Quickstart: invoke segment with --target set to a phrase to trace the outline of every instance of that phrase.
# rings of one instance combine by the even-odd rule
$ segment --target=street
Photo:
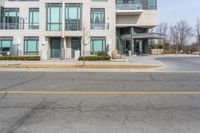
[[[200,57],[159,57],[161,58],[156,58],[156,60],[158,60],[162,62],[167,65],[167,68],[163,69],[161,69],[161,71],[174,72],[174,71],[183,72],[185,71],[190,72],[196,72],[200,71]]]
[[[122,94],[109,94],[109,92],[198,92],[200,88],[200,73],[92,73],[42,72],[0,72],[0,86],[2,93],[0,93],[0,133],[56,133],[100,133],[104,132],[109,133],[147,133],[151,132],[156,133],[189,133],[195,133],[199,132],[200,118],[200,96],[192,94],[132,94],[128,95]],[[58,94],[52,92],[108,92],[108,94]],[[16,91],[16,93],[8,93],[12,91]],[[39,92],[45,92],[45,94],[39,94]]]

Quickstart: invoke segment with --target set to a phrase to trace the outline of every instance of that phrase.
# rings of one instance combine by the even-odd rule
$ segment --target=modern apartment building
[[[0,48],[5,47],[11,47],[11,55],[16,55],[20,56],[27,55],[40,55],[44,60],[51,59],[70,59],[75,58],[77,54],[84,55],[94,55],[101,51],[105,51],[110,54],[113,50],[117,49],[120,54],[127,54],[127,51],[132,51],[132,54],[148,54],[149,51],[148,40],[151,39],[159,38],[159,35],[152,33],[148,33],[148,29],[155,27],[157,24],[157,0],[0,0]]]

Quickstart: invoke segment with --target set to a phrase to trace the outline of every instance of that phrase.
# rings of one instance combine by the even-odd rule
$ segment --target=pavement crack
[[[33,109],[42,110],[53,110],[51,111],[59,110],[65,110],[65,112],[77,112],[81,113],[86,112],[120,112],[124,112],[125,110],[126,114],[127,114],[133,111],[164,111],[168,110],[181,111],[188,111],[192,110],[196,111],[200,111],[200,107],[186,106],[178,106],[180,107],[170,106],[163,107],[157,106],[150,106],[146,107],[136,106],[130,106],[128,105],[124,106],[124,105],[120,107],[114,108],[107,106],[102,105],[100,106],[88,109],[82,109],[82,107],[80,108],[80,104],[78,105],[79,107],[75,106],[69,106],[65,107],[57,106],[51,106],[49,105],[53,103],[46,103],[46,105],[39,106],[35,107],[27,106],[10,106],[4,105],[6,106],[0,106],[0,109],[26,109],[35,110]]]
[[[151,80],[156,81],[158,80],[154,78],[153,74],[150,75]]]
[[[81,102],[76,106],[78,107],[76,107],[79,112],[81,113],[82,111],[82,106],[81,108],[82,102]]]
[[[6,99],[4,98],[6,97],[8,93],[7,94],[7,90],[4,90],[4,93],[2,97],[0,97],[0,100]],[[0,89],[0,91],[1,91],[1,90]]]
[[[126,114],[125,113],[124,118],[122,122],[122,125],[125,125],[128,120],[128,115]]]
[[[2,128],[4,129],[0,130],[0,133],[15,133],[17,129],[18,129],[27,121],[32,117],[34,116],[32,115],[36,114],[36,111],[40,108],[46,107],[44,106],[46,105],[42,102],[36,106],[35,107],[30,109],[30,111],[29,111],[23,115],[23,116],[18,119],[12,124],[8,127],[6,128]]]
[[[7,95],[7,90],[12,88],[15,87],[22,85],[26,83],[41,79],[44,75],[45,76],[44,72],[43,74],[40,74],[39,76],[26,80],[13,84],[10,85],[6,87],[2,88],[0,88],[0,91],[4,91],[5,93],[0,99],[4,99]]]

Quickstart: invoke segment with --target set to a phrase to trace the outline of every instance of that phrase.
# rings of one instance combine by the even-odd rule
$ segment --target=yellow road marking
[[[9,94],[38,94],[53,95],[53,94],[56,95],[200,95],[200,92],[89,92],[91,91],[87,92],[78,92],[74,91],[76,92],[64,91],[0,91],[0,94],[6,94],[4,93]]]

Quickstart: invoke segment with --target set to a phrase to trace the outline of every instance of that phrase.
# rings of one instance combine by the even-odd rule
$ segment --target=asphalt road
[[[166,71],[170,72],[168,71],[174,72],[172,71],[181,72],[185,71],[190,72],[195,71],[199,72],[200,70],[200,57],[162,57],[160,58],[155,58],[158,60],[164,63],[165,65],[166,63],[167,68],[161,69],[161,71]]]
[[[118,91],[123,92],[148,92],[152,91],[157,92],[185,92],[200,91],[200,73],[61,73],[29,72],[0,72],[0,87],[3,92],[7,91],[7,93],[0,93],[0,133],[85,133],[157,133],[198,133],[200,129],[200,95],[193,95],[189,94],[181,95],[176,94],[172,95],[168,94],[162,95],[158,94],[150,95],[124,95],[120,94],[116,95],[111,94],[107,95],[87,94],[72,95],[68,94],[29,94],[19,93],[10,94],[9,91],[21,91],[25,92],[40,91],[53,92],[66,91],[64,92],[73,91],[87,91],[100,92],[105,91],[110,92],[114,92]]]

